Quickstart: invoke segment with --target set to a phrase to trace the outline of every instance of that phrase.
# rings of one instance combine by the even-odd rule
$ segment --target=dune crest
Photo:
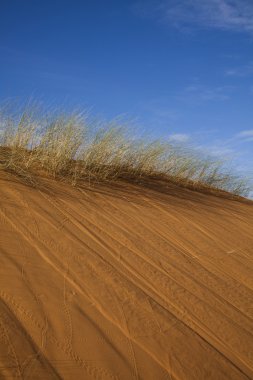
[[[253,379],[253,263],[252,259],[253,241],[253,202],[241,202],[199,193],[172,185],[167,194],[130,184],[126,184],[77,189],[66,184],[44,179],[44,188],[36,189],[23,184],[7,173],[0,172],[0,344],[0,379],[117,379],[121,380],[140,379],[172,380],[199,379]]]

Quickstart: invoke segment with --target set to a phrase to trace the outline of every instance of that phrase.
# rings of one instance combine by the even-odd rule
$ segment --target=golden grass
[[[77,113],[69,114],[42,114],[29,107],[17,115],[7,112],[0,112],[0,167],[5,170],[13,172],[32,182],[36,173],[42,172],[55,178],[62,178],[76,185],[82,181],[111,181],[117,179],[124,179],[137,181],[142,178],[155,177],[161,176],[169,181],[198,189],[205,188],[225,190],[236,195],[246,195],[250,191],[247,181],[225,170],[224,165],[218,161],[202,157],[194,151],[184,149],[169,142],[155,141],[150,141],[143,139],[135,139],[127,132],[127,128],[115,121],[100,126],[91,122],[85,117]]]

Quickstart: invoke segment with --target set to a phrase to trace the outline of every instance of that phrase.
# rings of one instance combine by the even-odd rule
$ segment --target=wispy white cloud
[[[181,133],[174,133],[176,134],[171,134],[169,137],[170,140],[177,143],[185,143],[189,141],[190,139],[190,135]]]
[[[170,25],[181,28],[190,28],[194,27],[203,28],[212,28],[228,30],[233,30],[253,32],[253,0],[162,0],[149,2],[140,1],[138,4],[138,10],[144,15],[148,15],[152,14],[169,23]]]
[[[225,101],[229,99],[231,91],[234,88],[230,86],[207,86],[198,84],[194,84],[184,88],[181,92],[176,95],[175,98],[186,103],[199,105],[199,104],[210,101]]]
[[[253,129],[249,130],[244,130],[240,132],[237,134],[236,134],[235,138],[240,139],[242,139],[244,143],[245,142],[253,142]]]
[[[253,61],[245,65],[241,65],[243,66],[228,69],[225,73],[228,76],[235,76],[240,77],[253,76]]]
[[[252,130],[248,130],[242,131],[241,132],[237,134],[237,136],[242,137],[253,137],[253,128]]]
[[[251,130],[243,130],[234,134],[233,135],[226,139],[222,139],[216,140],[214,144],[211,145],[212,149],[211,149],[214,154],[216,153],[219,154],[224,155],[228,154],[229,155],[230,153],[235,154],[235,152],[240,152],[240,155],[241,154],[245,153],[245,149],[246,149],[245,143],[252,142],[253,142],[253,129],[249,129]]]

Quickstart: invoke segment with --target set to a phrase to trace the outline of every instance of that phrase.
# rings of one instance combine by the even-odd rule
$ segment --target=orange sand
[[[174,187],[163,193],[131,185],[121,185],[113,187],[98,186],[94,189],[84,188],[82,192],[67,185],[50,181],[40,190],[24,185],[10,175],[0,172],[0,379],[50,379],[143,380],[253,379],[253,204],[220,198]]]

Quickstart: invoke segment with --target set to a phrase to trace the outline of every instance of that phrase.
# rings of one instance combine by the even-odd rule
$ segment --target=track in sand
[[[45,188],[36,189],[20,183],[13,176],[0,172],[0,379],[51,379],[140,380],[253,379],[253,203],[224,199],[171,186],[167,194],[129,184],[76,189],[64,184],[45,180]]]

